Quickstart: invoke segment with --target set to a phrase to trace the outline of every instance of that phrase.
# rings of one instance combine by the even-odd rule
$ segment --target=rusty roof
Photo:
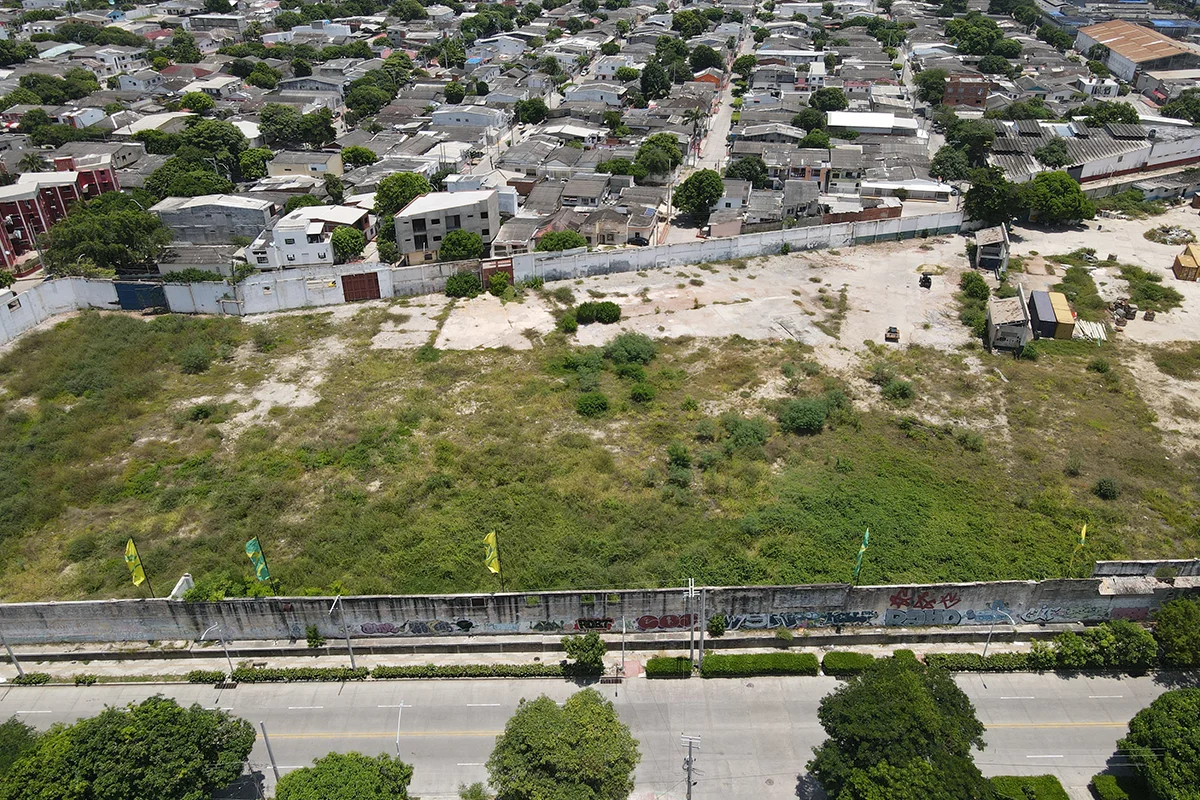
[[[1114,52],[1135,63],[1141,63],[1183,54],[1200,55],[1198,51],[1147,28],[1122,20],[1113,20],[1103,23],[1081,28],[1080,32],[1104,45]]]

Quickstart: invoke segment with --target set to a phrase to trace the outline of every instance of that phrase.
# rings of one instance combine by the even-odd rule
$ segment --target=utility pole
[[[622,617],[621,636],[621,661],[617,671],[619,675],[624,676],[625,666],[624,668],[625,660],[625,644],[626,620]]]
[[[693,777],[694,767],[694,760],[693,749],[700,750],[700,737],[683,734],[682,737],[682,743],[687,746],[688,750],[683,766],[686,774],[686,782],[687,786],[686,795],[687,800],[692,800],[692,790],[694,783]]]
[[[702,668],[703,663],[704,643],[704,636],[706,625],[706,589],[700,589],[701,605],[701,609],[698,621],[699,625],[699,646],[698,651],[699,655],[698,662],[698,666]]]
[[[342,597],[339,593],[333,603],[328,615],[332,617],[333,609],[338,608],[340,612],[341,620],[352,669],[356,668],[355,658],[352,648],[348,627],[346,623],[344,608],[342,601]]]
[[[695,579],[689,578],[685,596],[685,608],[690,620],[689,631],[689,659],[695,663],[695,633],[696,627],[694,613],[694,599],[697,593],[694,580]]]
[[[17,670],[20,677],[24,677],[25,674],[23,669],[10,646],[7,642],[1,630],[0,632],[0,640],[5,648],[10,659]]]
[[[279,774],[277,765],[270,743],[264,721],[260,721],[260,728],[262,732],[275,780],[277,785],[279,780]]]

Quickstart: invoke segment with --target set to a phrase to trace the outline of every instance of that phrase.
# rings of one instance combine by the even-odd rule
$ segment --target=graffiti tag
[[[936,609],[888,609],[885,614],[885,626],[924,626],[955,625],[959,624],[962,618],[962,614],[956,610]]]
[[[816,611],[745,614],[735,614],[728,619],[728,628],[732,630],[748,629],[826,627],[839,626],[864,626],[870,624],[878,615],[876,611],[870,610],[823,612]]]
[[[530,624],[530,630],[536,632],[561,632],[564,626],[562,622],[551,620],[541,620]]]
[[[899,590],[889,597],[889,606],[893,609],[901,609],[905,608],[927,610],[935,609],[935,604],[940,605],[943,610],[949,610],[961,602],[961,596],[956,591],[948,591],[938,596],[936,590],[915,590],[906,588]]]
[[[694,618],[693,614],[685,614],[681,615],[665,615],[659,616],[645,615],[636,619],[636,624],[639,630],[646,631],[658,629],[669,629],[688,628],[692,627]]]
[[[593,631],[602,630],[606,631],[610,630],[615,622],[612,618],[604,617],[606,618],[577,618],[574,629],[579,630]]]

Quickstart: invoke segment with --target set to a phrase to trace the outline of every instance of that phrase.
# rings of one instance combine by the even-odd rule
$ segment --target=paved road
[[[428,800],[454,799],[457,785],[485,779],[484,761],[519,700],[544,693],[561,702],[576,689],[563,681],[495,681],[479,680],[345,684],[245,685],[225,691],[189,686],[8,687],[0,691],[0,719],[16,714],[39,728],[95,714],[105,706],[138,701],[159,691],[183,702],[228,709],[256,724],[264,720],[281,773],[303,766],[331,750],[395,753],[399,720],[401,757],[415,765],[413,793]],[[752,797],[783,800],[796,797],[798,774],[824,736],[815,715],[820,699],[838,684],[834,679],[822,677],[679,682],[634,680],[624,687],[597,687],[612,700],[642,746],[643,760],[636,774],[636,798],[674,796],[681,788],[681,733],[702,736],[696,799]],[[1152,678],[1074,678],[1021,674],[962,677],[960,681],[987,726],[987,749],[976,758],[984,774],[1058,774],[1077,800],[1087,798],[1086,783],[1111,755],[1130,718],[1165,689]],[[261,734],[250,759],[265,775],[268,793],[274,784]]]

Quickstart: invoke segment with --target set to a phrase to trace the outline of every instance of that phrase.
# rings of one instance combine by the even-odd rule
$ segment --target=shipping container
[[[1196,281],[1200,272],[1200,248],[1195,244],[1189,244],[1182,253],[1176,256],[1173,266],[1175,277],[1180,280],[1191,281]]]
[[[1054,339],[1072,339],[1075,323],[1073,315],[1065,295],[1059,292],[1049,292],[1048,294],[1056,321]]]
[[[1032,291],[1030,295],[1029,307],[1031,323],[1036,338],[1053,338],[1057,327],[1057,320],[1048,293],[1043,291]]]

